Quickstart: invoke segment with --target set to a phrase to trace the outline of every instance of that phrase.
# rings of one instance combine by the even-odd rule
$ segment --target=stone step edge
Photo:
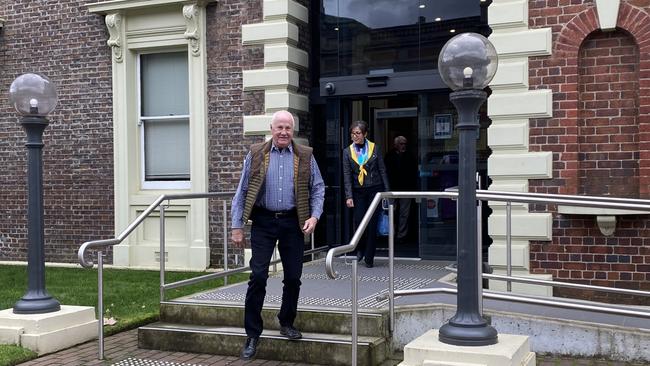
[[[189,326],[167,323],[157,322],[151,324],[139,327],[138,330],[149,331],[167,331],[183,333],[187,332],[207,334],[239,336],[243,338],[247,337],[244,329],[235,327]],[[351,335],[343,334],[336,334],[303,332],[303,338],[292,341],[303,342],[316,342],[340,344],[351,344]],[[358,346],[367,346],[381,344],[387,339],[380,337],[358,336]],[[277,339],[286,341],[288,339],[280,334],[279,330],[264,330],[260,338],[267,339]],[[332,336],[337,336],[341,338],[333,339]]]
[[[159,302],[161,306],[165,305],[186,306],[198,306],[220,308],[225,308],[244,309],[244,304],[224,302],[220,303],[210,302],[202,302],[199,300],[185,301],[171,300]],[[325,313],[343,315],[351,315],[351,311],[347,311],[342,309],[324,308],[317,307],[311,308],[298,305],[298,313],[315,312],[320,314]],[[378,310],[370,309],[359,309],[358,316],[373,317],[383,317],[387,311],[387,309]],[[279,310],[280,306],[276,304],[263,304],[263,311],[268,310]]]

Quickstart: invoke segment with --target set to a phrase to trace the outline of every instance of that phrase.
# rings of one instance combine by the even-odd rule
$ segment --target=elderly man
[[[288,111],[278,111],[273,116],[270,124],[272,139],[267,142],[252,145],[245,159],[240,181],[232,203],[232,242],[240,248],[244,241],[243,224],[250,218],[253,222],[251,232],[251,243],[252,257],[250,261],[251,272],[245,302],[245,328],[248,337],[241,353],[241,359],[249,360],[255,357],[259,340],[263,327],[261,313],[264,301],[270,261],[277,241],[284,272],[282,302],[278,317],[281,328],[279,333],[291,340],[301,338],[302,334],[294,326],[300,289],[304,248],[304,236],[313,232],[323,210],[324,194],[324,183],[310,147],[293,142],[294,118]]]
[[[408,153],[407,148],[408,140],[403,136],[398,136],[394,138],[393,149],[387,153],[384,159],[390,186],[392,191],[417,191],[418,173],[417,161]],[[398,217],[397,233],[396,238],[398,244],[402,244],[405,240],[408,233],[408,221],[412,199],[408,198],[400,198],[395,200]]]

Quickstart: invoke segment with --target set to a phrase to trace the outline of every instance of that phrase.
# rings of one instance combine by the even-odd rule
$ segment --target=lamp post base
[[[460,346],[483,346],[497,344],[498,342],[498,334],[495,328],[486,323],[477,325],[465,326],[455,324],[450,321],[450,322],[442,326],[439,331],[439,341],[443,343]]]
[[[536,354],[530,351],[530,343],[527,336],[505,334],[501,334],[499,344],[482,347],[470,347],[450,345],[440,342],[438,332],[435,328],[417,338],[405,346],[403,362],[398,366],[420,366],[425,365],[450,366],[536,366]]]
[[[14,304],[13,313],[18,314],[38,314],[54,312],[59,311],[61,308],[59,301],[52,297],[48,295],[36,297],[30,296],[29,292],[22,298]]]

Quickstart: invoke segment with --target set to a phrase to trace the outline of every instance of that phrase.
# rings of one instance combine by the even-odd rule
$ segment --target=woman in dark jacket
[[[350,128],[350,132],[353,143],[343,150],[343,171],[346,201],[346,207],[353,208],[354,226],[358,227],[376,193],[389,190],[388,181],[385,167],[381,153],[377,150],[375,144],[366,138],[368,127],[367,123],[363,121],[355,121]],[[365,265],[369,268],[373,268],[376,245],[377,218],[380,209],[377,209],[357,247],[357,260],[361,261],[365,255]]]

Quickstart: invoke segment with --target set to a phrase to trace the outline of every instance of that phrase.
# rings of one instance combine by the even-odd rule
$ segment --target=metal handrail
[[[165,279],[165,209],[164,201],[187,199],[214,198],[214,197],[229,198],[233,196],[235,192],[209,192],[207,193],[170,194],[163,194],[155,200],[125,229],[115,238],[90,241],[83,243],[78,250],[78,257],[82,267],[91,268],[94,264],[92,260],[86,260],[86,252],[91,249],[97,249],[98,277],[98,301],[99,325],[98,329],[99,359],[104,359],[103,320],[103,248],[120,244],[153,212],[158,208],[160,213],[160,295],[161,303],[164,299],[164,291],[202,282],[213,279],[223,278],[226,285],[228,276],[250,270],[250,265],[234,269],[228,270],[227,205],[225,199],[223,204],[224,266],[224,271],[209,274],[166,284]],[[315,239],[314,232],[311,232],[311,249],[304,252],[304,256],[311,255],[313,260],[315,254],[327,250],[328,246],[315,248]],[[282,259],[274,259],[270,264],[275,266]]]
[[[217,279],[239,273],[250,271],[250,266],[245,266],[237,268],[204,275],[174,282],[165,284],[162,287],[166,290],[178,288],[185,286],[196,284],[205,281],[210,280]],[[305,256],[314,254],[325,251],[329,246],[324,246],[305,251],[303,255]],[[276,264],[281,263],[281,259],[272,260],[269,264],[272,265]]]
[[[81,265],[86,268],[92,268],[94,264],[92,260],[87,261],[85,257],[87,251],[91,249],[97,249],[98,267],[98,341],[99,348],[98,357],[100,360],[104,359],[103,312],[103,253],[102,249],[120,244],[124,240],[158,207],[160,206],[161,230],[161,251],[160,255],[161,281],[161,287],[164,281],[164,206],[160,205],[164,202],[179,199],[192,199],[218,197],[230,197],[234,195],[234,192],[209,192],[207,193],[167,194],[161,195],[153,202],[125,229],[117,236],[111,239],[96,240],[83,243],[78,250],[78,258]],[[161,288],[161,296],[163,296],[163,291]]]
[[[476,190],[477,199],[485,201],[493,201],[548,204],[553,203],[574,206],[636,210],[645,211],[650,211],[650,201],[638,199],[633,199],[606,197],[580,196],[567,196],[567,198],[555,198],[559,195],[531,193],[519,193],[483,190]],[[337,275],[333,267],[333,259],[338,256],[355,250],[380,201],[384,199],[405,198],[455,198],[459,195],[457,191],[447,191],[445,192],[381,192],[376,194],[367,211],[349,243],[349,244],[330,249],[327,255],[326,264],[326,273],[333,280]]]
[[[479,269],[479,282],[483,277],[507,281],[507,291],[511,292],[511,282],[522,282],[550,286],[578,288],[644,296],[650,296],[650,292],[645,291],[621,289],[612,289],[607,287],[578,284],[572,284],[535,279],[526,279],[511,276],[511,209],[512,202],[523,203],[558,204],[574,206],[646,211],[650,214],[650,200],[609,197],[603,197],[510,192],[483,190],[476,190],[476,199],[480,201],[497,201],[506,202],[506,225],[507,276],[482,274]],[[453,199],[458,197],[458,189],[454,189],[443,192],[381,192],[376,194],[367,211],[349,243],[329,250],[326,259],[326,274],[334,280],[338,274],[333,267],[333,262],[335,257],[355,250],[363,234],[382,199],[409,198],[448,198]],[[648,312],[636,312],[632,310],[624,310],[602,306],[597,306],[541,299],[533,299],[518,295],[509,295],[486,292],[483,297],[567,307],[588,310],[599,310],[616,314],[650,316]],[[393,204],[389,206],[390,218],[388,247],[389,251],[389,271],[390,275],[388,296],[389,304],[390,332],[394,330],[394,302],[395,296],[418,294],[423,291],[450,292],[451,289],[428,289],[395,291],[393,287],[393,275],[394,249]],[[357,296],[358,281],[357,276],[357,262],[353,260],[351,277],[352,287],[351,311],[352,315],[352,365],[356,366],[357,342],[356,326],[358,309]],[[481,226],[480,218],[476,225]]]
[[[502,300],[559,307],[571,309],[594,311],[620,315],[641,317],[644,318],[650,318],[650,312],[646,311],[636,311],[631,309],[627,309],[594,305],[569,301],[560,301],[531,296],[515,295],[507,294],[486,290],[482,296],[489,299]],[[440,288],[427,288],[417,289],[395,290],[395,297],[419,295],[424,295],[440,293],[456,294],[458,289],[454,288],[438,287]],[[385,300],[385,296],[377,299],[381,301]]]
[[[448,198],[452,199],[458,196],[458,192],[378,192],[371,202],[366,213],[361,221],[349,243],[349,244],[336,247],[329,250],[326,259],[326,273],[331,279],[335,279],[338,275],[333,267],[333,261],[335,257],[348,253],[355,250],[362,236],[373,216],[382,199],[387,198]]]
[[[650,297],[650,292],[641,290],[608,287],[559,281],[546,280],[516,276],[492,274],[483,273],[482,277],[495,280],[502,281],[521,283],[537,285],[569,288],[590,290],[621,294],[639,296]],[[457,269],[447,265],[446,269],[452,272],[457,272]]]
[[[163,202],[167,200],[184,199],[210,198],[213,197],[228,197],[233,196],[235,192],[210,192],[208,193],[169,194],[164,194],[160,196],[152,203],[125,229],[117,236],[111,239],[96,240],[83,243],[78,250],[78,258],[81,265],[86,268],[91,268],[94,264],[92,260],[88,261],[85,258],[86,251],[90,249],[95,249],[108,247],[120,244],[136,228]]]

